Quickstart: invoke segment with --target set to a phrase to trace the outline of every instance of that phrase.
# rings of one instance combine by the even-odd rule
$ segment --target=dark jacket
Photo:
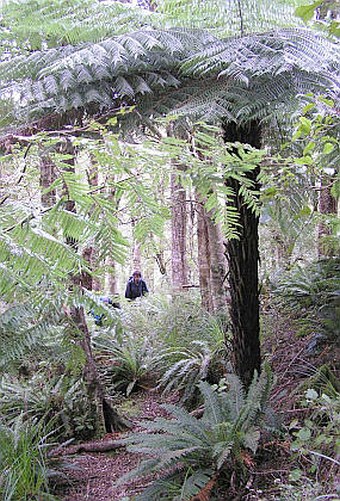
[[[133,300],[139,297],[144,296],[147,292],[148,294],[148,289],[146,284],[144,280],[142,279],[139,280],[138,284],[135,283],[133,278],[130,278],[127,284],[125,292],[125,298]]]

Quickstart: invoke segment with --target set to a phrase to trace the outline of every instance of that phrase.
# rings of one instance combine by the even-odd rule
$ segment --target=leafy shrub
[[[158,418],[153,422],[141,422],[147,432],[135,433],[123,440],[130,451],[141,453],[150,457],[141,462],[139,467],[122,478],[120,482],[125,482],[129,479],[146,475],[152,472],[158,472],[158,479],[140,495],[135,499],[140,500],[178,499],[188,500],[203,491],[211,490],[222,472],[243,463],[246,451],[256,452],[272,382],[272,374],[267,367],[259,377],[255,376],[247,394],[239,379],[231,374],[228,379],[229,387],[227,391],[218,391],[216,386],[211,386],[206,382],[201,382],[199,386],[204,402],[204,412],[202,418],[197,418],[179,406],[171,405],[164,405],[165,410],[171,415],[170,419]]]
[[[294,432],[294,439],[291,448],[300,461],[301,466],[306,470],[300,470],[300,476],[305,475],[315,475],[315,479],[326,478],[330,488],[331,486],[331,479],[335,480],[336,473],[340,466],[338,459],[340,450],[339,436],[338,434],[340,426],[340,394],[334,390],[333,395],[327,394],[323,392],[319,392],[310,387],[305,393],[305,397],[302,404],[306,409],[311,409],[310,415],[304,421],[301,426],[296,419],[291,423],[291,427],[300,429]],[[323,475],[319,475],[322,471]]]

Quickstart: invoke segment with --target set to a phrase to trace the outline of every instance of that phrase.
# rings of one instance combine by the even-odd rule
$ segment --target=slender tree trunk
[[[259,334],[260,330],[259,319],[259,289],[258,278],[259,246],[258,231],[259,217],[247,208],[239,192],[240,186],[238,181],[234,179],[227,179],[227,185],[232,187],[235,193],[234,203],[239,213],[239,221],[241,225],[239,239],[231,239],[227,242],[226,253],[229,269],[230,303],[229,307],[233,337],[233,348],[234,366],[236,373],[247,387],[250,383],[255,370],[260,371],[261,358]],[[255,147],[260,148],[260,127],[258,123],[252,122],[238,129],[234,123],[223,124],[225,140],[231,142],[238,141],[242,143],[247,143]],[[254,181],[256,187],[259,168],[249,174],[249,178]]]
[[[212,312],[214,307],[212,296],[210,274],[211,264],[210,245],[209,232],[207,220],[207,214],[202,203],[198,201],[197,206],[197,230],[198,252],[199,281],[202,303],[202,307],[209,312]]]
[[[115,261],[110,257],[108,257],[106,261],[107,267],[108,265],[109,271],[106,277],[107,278],[106,285],[110,298],[111,297],[117,296],[118,292],[117,275],[117,269]]]
[[[187,284],[188,278],[188,269],[186,253],[186,246],[187,230],[186,225],[187,221],[186,204],[186,189],[177,181],[177,173],[176,171],[171,174],[171,189],[172,211],[172,224],[171,229],[172,241],[171,252],[172,274],[172,284],[175,291],[183,291],[183,285]]]
[[[105,397],[105,393],[104,386],[101,381],[94,359],[91,346],[91,341],[85,317],[84,309],[82,306],[78,307],[75,306],[70,309],[69,318],[71,326],[77,330],[80,335],[80,339],[79,343],[85,354],[86,361],[84,371],[84,376],[87,386],[89,399],[94,402],[96,409],[96,434],[102,434],[105,430],[108,432],[117,431],[128,428],[128,423],[115,412]],[[72,155],[72,158],[64,161],[69,166],[67,170],[70,172],[75,172],[74,157],[75,154],[73,144],[69,141],[60,144],[60,151],[65,154]],[[80,273],[80,276],[71,276],[71,287],[82,289],[86,285],[81,282],[88,277],[86,273]],[[74,201],[70,199],[66,184],[64,187],[64,193],[68,198],[65,204],[66,210],[76,213],[76,206]],[[66,239],[75,252],[78,252],[78,243],[71,238]]]
[[[80,345],[85,353],[86,361],[84,372],[84,377],[87,383],[88,394],[90,401],[95,403],[96,409],[96,434],[101,435],[107,432],[121,431],[126,430],[129,426],[128,422],[118,415],[116,411],[111,406],[105,397],[105,392],[104,387],[101,382],[100,377],[94,359],[91,346],[91,340],[86,321],[83,307],[73,307],[70,311],[70,317],[72,326],[78,331],[81,336]]]
[[[337,204],[336,199],[332,196],[331,189],[332,177],[328,175],[324,174],[322,177],[319,198],[319,205],[318,210],[320,215],[327,218],[327,215],[331,215],[335,216],[337,213]],[[320,221],[318,228],[318,254],[319,258],[326,257],[330,257],[333,255],[332,246],[328,245],[327,246],[326,237],[332,234],[332,230],[330,226],[324,221]]]
[[[133,270],[141,270],[142,268],[141,246],[140,242],[134,241],[133,252],[132,262],[133,264]]]
[[[206,218],[208,230],[210,249],[210,276],[213,310],[217,312],[222,312],[226,310],[227,298],[227,291],[224,283],[226,278],[227,263],[225,255],[225,251],[222,232],[220,225],[215,223],[212,218],[210,213],[208,213]]]

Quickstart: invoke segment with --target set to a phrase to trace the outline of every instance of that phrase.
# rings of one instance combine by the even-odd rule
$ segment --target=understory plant
[[[328,382],[324,388],[324,392],[318,384],[315,388],[311,387],[306,390],[302,402],[302,406],[308,414],[301,423],[296,419],[290,424],[290,428],[298,430],[293,432],[294,438],[291,448],[299,466],[292,473],[293,480],[298,483],[303,478],[307,478],[323,486],[323,493],[331,494],[336,492],[336,481],[340,468],[340,442],[339,438],[340,418],[340,393]]]
[[[19,415],[13,422],[11,426],[0,424],[0,496],[3,501],[21,501],[31,499],[38,499],[42,501],[56,499],[50,494],[49,483],[48,481],[53,472],[50,469],[47,462],[47,443],[50,436],[42,424],[32,420],[25,420]]]
[[[155,354],[153,346],[149,339],[143,336],[138,337],[128,332],[123,335],[121,339],[113,338],[108,335],[104,335],[100,336],[93,341],[96,355],[99,362],[98,366],[105,381],[107,388],[111,388],[112,393],[118,390],[123,392],[128,396],[135,390],[148,384],[155,367]]]
[[[198,384],[202,381],[207,381],[210,383],[215,383],[222,378],[226,370],[226,351],[223,339],[221,342],[213,347],[206,341],[194,341],[186,348],[169,348],[160,355],[158,362],[158,366],[168,366],[170,361],[170,366],[162,376],[159,381],[159,387],[163,389],[163,394],[168,394],[174,390],[180,392],[182,404],[189,406],[197,402],[199,395]]]
[[[340,260],[335,258],[331,258],[312,263],[305,267],[297,266],[283,275],[273,293],[282,299],[283,304],[289,307],[292,311],[300,316],[300,320],[305,326],[307,320],[310,330],[321,329],[330,339],[336,339],[340,333],[339,329],[340,323]]]
[[[91,436],[95,427],[92,405],[88,398],[85,384],[82,378],[69,377],[64,375],[47,379],[45,371],[41,371],[26,380],[21,378],[9,377],[3,377],[0,381],[0,418],[10,426],[21,416],[25,419],[34,420],[44,425],[52,423],[57,430],[56,434],[62,438],[76,438],[83,439]]]
[[[273,379],[270,369],[266,366],[260,376],[255,375],[247,393],[236,375],[229,375],[227,379],[227,389],[218,390],[218,385],[211,385],[203,381],[198,385],[204,402],[204,411],[202,417],[196,417],[178,405],[163,405],[169,418],[158,418],[153,422],[142,422],[141,425],[146,431],[132,434],[122,441],[131,452],[141,453],[146,456],[137,469],[124,476],[119,483],[125,482],[132,478],[145,476],[151,473],[157,473],[157,479],[135,499],[140,500],[172,500],[177,499],[188,500],[204,492],[208,496],[215,486],[220,476],[232,470],[242,469],[245,462],[251,461],[250,454],[255,454],[259,443],[261,430],[263,426],[268,400]]]

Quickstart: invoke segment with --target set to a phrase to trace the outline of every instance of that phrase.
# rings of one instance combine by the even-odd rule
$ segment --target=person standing
[[[125,292],[125,298],[132,300],[134,300],[139,297],[141,297],[145,295],[149,292],[146,283],[142,278],[141,272],[139,271],[134,271],[127,284]]]

